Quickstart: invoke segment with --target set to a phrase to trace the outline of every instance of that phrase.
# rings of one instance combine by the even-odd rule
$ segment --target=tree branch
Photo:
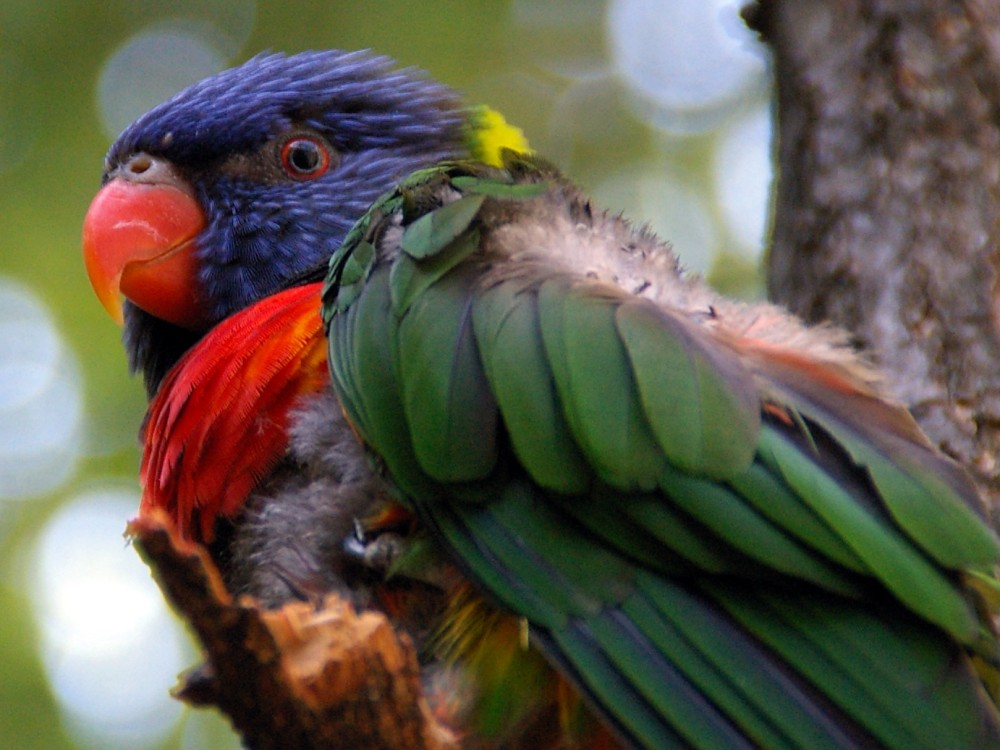
[[[128,530],[169,601],[193,629],[205,652],[206,664],[184,675],[174,695],[193,705],[216,706],[228,716],[248,747],[258,750],[306,750],[310,748],[359,747],[383,749],[452,750],[459,745],[450,730],[435,721],[421,692],[419,668],[413,645],[404,634],[395,633],[386,617],[377,612],[356,613],[350,605],[335,596],[328,596],[317,606],[297,601],[277,610],[263,610],[248,596],[234,602],[225,589],[220,575],[204,548],[178,539],[165,515],[156,512],[133,521]]]

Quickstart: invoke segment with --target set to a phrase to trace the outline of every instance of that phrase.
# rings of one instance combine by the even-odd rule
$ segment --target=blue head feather
[[[322,271],[346,232],[376,198],[410,172],[465,153],[463,140],[467,114],[454,92],[412,69],[397,70],[392,60],[365,52],[323,51],[292,55],[266,54],[193,85],[140,117],[119,136],[105,159],[105,176],[140,151],[167,159],[192,183],[209,219],[198,243],[200,259],[199,291],[213,320],[219,320],[254,302]],[[135,368],[144,370],[150,387],[197,336],[186,334],[130,305],[126,305],[126,342]],[[287,133],[311,129],[323,135],[336,151],[336,165],[320,178],[309,181],[285,179],[271,169],[274,153],[268,146]]]
[[[179,165],[200,168],[236,152],[250,152],[281,131],[299,123],[327,132],[336,148],[351,151],[400,149],[411,155],[451,140],[451,147],[464,117],[456,93],[414,69],[395,69],[393,60],[367,52],[315,51],[293,55],[263,54],[193,85],[146,113],[122,132],[107,154],[107,167],[138,151],[163,154]]]

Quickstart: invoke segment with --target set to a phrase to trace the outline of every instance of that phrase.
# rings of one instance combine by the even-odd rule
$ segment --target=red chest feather
[[[184,537],[210,542],[216,518],[235,516],[252,490],[275,468],[287,450],[290,413],[303,396],[318,392],[328,384],[325,343],[319,313],[321,283],[294,288],[271,296],[219,323],[171,369],[150,405],[144,425],[141,476],[143,491],[140,513],[159,507],[168,512]]]

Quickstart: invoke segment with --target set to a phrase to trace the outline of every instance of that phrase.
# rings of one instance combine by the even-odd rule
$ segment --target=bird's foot
[[[355,520],[355,532],[344,540],[344,551],[348,558],[363,567],[385,575],[389,574],[393,566],[405,553],[409,545],[403,534],[393,531],[383,531],[372,534],[360,521]]]

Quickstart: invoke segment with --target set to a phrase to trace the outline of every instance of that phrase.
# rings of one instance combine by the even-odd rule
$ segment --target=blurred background
[[[324,2],[139,0],[5,0],[0,6],[0,310],[0,704],[0,737],[7,748],[235,748],[239,745],[221,718],[184,709],[167,695],[179,672],[197,661],[196,650],[171,615],[143,564],[121,534],[137,506],[137,434],[145,404],[141,384],[128,375],[116,328],[92,296],[79,256],[80,223],[99,182],[103,154],[119,130],[147,108],[188,84],[263,50],[297,51],[312,48],[374,48],[495,106],[524,129],[535,149],[557,163],[603,205],[647,223],[673,243],[685,266],[703,273],[728,294],[759,296],[759,256],[767,231],[767,209],[771,186],[769,77],[765,52],[738,18],[738,0],[491,0]]]

